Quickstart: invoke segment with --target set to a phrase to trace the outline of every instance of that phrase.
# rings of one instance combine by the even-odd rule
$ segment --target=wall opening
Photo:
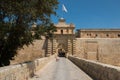
[[[58,49],[58,56],[61,57],[66,57],[66,54],[64,50],[62,49]]]
[[[63,34],[63,30],[61,30],[61,34]]]
[[[118,34],[119,39],[120,38],[120,34]]]

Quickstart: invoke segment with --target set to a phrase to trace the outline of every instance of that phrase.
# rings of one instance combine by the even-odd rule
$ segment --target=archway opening
[[[58,49],[58,56],[61,57],[66,57],[66,54],[64,50],[62,49]]]

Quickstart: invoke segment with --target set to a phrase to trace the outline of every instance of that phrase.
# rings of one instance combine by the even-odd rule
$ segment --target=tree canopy
[[[0,0],[0,66],[5,66],[10,64],[10,60],[12,60],[17,53],[16,50],[17,50],[23,47],[23,45],[29,45],[33,40],[37,38],[41,35],[45,33],[50,34],[51,34],[55,29],[54,25],[51,23],[51,19],[50,18],[52,14],[56,15],[55,9],[56,10],[58,6],[58,0]],[[32,23],[38,21],[39,19],[40,25],[35,30],[35,35],[32,35],[31,28]]]

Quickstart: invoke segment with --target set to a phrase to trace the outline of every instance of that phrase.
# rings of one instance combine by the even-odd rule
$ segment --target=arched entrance
[[[62,49],[58,49],[58,56],[61,57],[66,57],[66,54],[64,50]]]
[[[66,57],[66,53],[64,48],[64,44],[59,44],[57,50],[58,56],[61,57]]]

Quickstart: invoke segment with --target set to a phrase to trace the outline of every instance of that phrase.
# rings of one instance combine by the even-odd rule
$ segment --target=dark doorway
[[[63,34],[63,30],[61,30],[61,34]]]
[[[58,56],[61,57],[66,57],[66,56],[65,52],[61,49],[59,49],[58,52]]]

